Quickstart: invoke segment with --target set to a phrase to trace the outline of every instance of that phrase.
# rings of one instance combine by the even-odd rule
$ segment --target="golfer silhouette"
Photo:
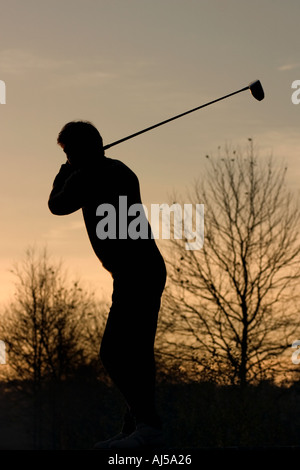
[[[100,348],[100,358],[109,375],[124,397],[126,405],[123,427],[117,435],[107,440],[95,444],[94,449],[113,448],[146,448],[162,445],[162,426],[155,406],[155,371],[154,344],[161,299],[166,280],[166,267],[162,256],[151,234],[151,228],[147,221],[148,237],[134,237],[124,236],[124,227],[126,230],[134,217],[122,214],[119,205],[119,196],[126,196],[128,207],[134,204],[141,204],[139,181],[133,171],[120,161],[106,157],[104,153],[102,138],[97,129],[89,121],[73,121],[66,124],[59,133],[57,141],[67,156],[67,162],[63,164],[54,180],[48,203],[50,211],[56,215],[66,215],[81,209],[90,241],[94,251],[106,270],[111,273],[113,280],[112,302]],[[95,230],[100,219],[96,213],[98,207],[103,204],[108,204],[114,207],[116,229],[112,237],[109,232],[100,234]]]

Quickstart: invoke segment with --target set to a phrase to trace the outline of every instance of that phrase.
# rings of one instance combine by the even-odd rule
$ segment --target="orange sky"
[[[218,146],[230,141],[235,145],[244,145],[251,136],[261,150],[261,159],[271,152],[280,159],[284,158],[288,167],[288,185],[297,192],[300,174],[299,151],[299,121],[300,105],[291,104],[292,82],[300,78],[299,41],[299,25],[300,5],[298,0],[253,0],[249,2],[237,0],[54,0],[50,2],[33,0],[1,0],[0,79],[6,83],[6,104],[0,104],[1,133],[0,146],[1,170],[0,194],[1,208],[0,281],[0,302],[8,301],[12,288],[12,277],[7,271],[13,262],[21,259],[26,248],[34,243],[38,248],[47,245],[50,253],[64,260],[66,267],[92,285],[100,295],[111,295],[111,278],[100,266],[89,244],[80,212],[66,217],[55,217],[48,211],[47,202],[53,179],[65,156],[56,144],[56,135],[65,122],[75,119],[89,119],[96,125],[107,143],[247,85],[251,80],[260,79],[265,89],[266,97],[260,104],[247,93],[243,93],[132,140],[108,151],[107,155],[122,160],[139,175],[144,204],[169,202],[169,196],[174,190],[183,192],[202,171],[205,154],[216,152]]]

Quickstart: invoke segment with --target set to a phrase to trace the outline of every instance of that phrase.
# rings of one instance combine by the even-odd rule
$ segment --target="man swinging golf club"
[[[66,215],[74,212],[81,208],[90,240],[95,253],[106,269],[111,272],[113,279],[113,289],[112,302],[100,350],[101,359],[112,379],[122,393],[126,401],[127,407],[122,431],[107,441],[96,443],[95,448],[143,448],[159,446],[162,442],[161,424],[155,408],[155,376],[154,343],[162,293],[166,282],[166,270],[164,261],[151,234],[150,226],[147,221],[149,236],[140,238],[124,236],[124,228],[127,235],[131,217],[121,215],[119,205],[119,196],[126,196],[129,204],[141,204],[139,184],[137,177],[126,165],[117,160],[107,158],[104,154],[104,150],[200,109],[249,89],[254,98],[259,101],[264,100],[264,91],[258,79],[243,88],[130,135],[103,147],[102,139],[97,129],[89,122],[71,122],[65,125],[59,134],[58,141],[67,156],[67,162],[61,166],[60,170],[54,181],[48,204],[51,212],[57,215]],[[116,234],[123,234],[110,237],[104,235],[99,237],[96,229],[97,223],[97,207],[103,203],[115,207]]]
[[[133,238],[118,236],[120,228],[123,235],[130,222],[130,217],[124,217],[119,212],[119,196],[127,196],[128,205],[141,204],[141,198],[138,177],[121,161],[105,157],[101,135],[90,122],[74,121],[66,124],[58,135],[57,141],[66,154],[67,162],[63,164],[54,180],[48,203],[50,211],[56,215],[66,215],[82,209],[84,220],[89,238],[96,255],[113,277],[113,287],[112,302],[100,350],[100,357],[108,373],[125,398],[126,408],[123,427],[120,433],[108,440],[95,445],[95,449],[110,448],[146,448],[162,445],[162,426],[156,411],[155,400],[155,374],[154,343],[162,293],[166,282],[166,270],[164,261],[149,228],[149,238]],[[126,227],[116,227],[116,237],[99,237],[95,231],[99,218],[96,214],[99,204],[110,204],[115,208],[117,225],[127,220]]]

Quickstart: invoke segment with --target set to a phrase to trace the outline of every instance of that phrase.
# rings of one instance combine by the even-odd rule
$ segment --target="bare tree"
[[[170,239],[170,253],[168,257],[168,282],[160,328],[162,334],[160,338],[161,348],[170,359],[178,358],[185,369],[194,370],[203,377],[242,385],[269,377],[284,366],[283,354],[295,338],[294,333],[297,323],[299,292],[299,211],[294,199],[285,184],[286,169],[276,165],[271,157],[267,159],[259,158],[250,138],[246,150],[233,150],[228,147],[221,151],[216,159],[207,156],[206,160],[208,167],[201,180],[196,181],[188,196],[190,204],[203,203],[205,207],[205,240],[202,250],[186,250],[185,240]]]
[[[36,253],[34,249],[30,248],[26,252],[23,262],[15,267],[12,271],[16,278],[14,299],[7,309],[1,323],[1,336],[5,342],[10,366],[17,374],[18,378],[38,382],[45,377],[60,380],[66,377],[76,368],[88,360],[93,348],[89,322],[92,317],[94,322],[99,322],[93,327],[96,335],[101,335],[101,326],[104,324],[102,306],[98,304],[93,294],[84,289],[79,281],[69,281],[61,263],[53,262],[45,249],[42,253]],[[89,345],[84,344],[89,338]]]
[[[59,409],[57,395],[59,391],[59,383],[68,378],[73,376],[78,369],[98,360],[98,353],[100,341],[104,325],[104,305],[95,299],[94,294],[82,288],[80,281],[70,281],[61,263],[52,261],[46,250],[38,254],[35,249],[30,248],[26,252],[23,262],[15,266],[12,271],[16,277],[16,282],[14,299],[6,310],[1,319],[0,329],[1,337],[7,346],[7,361],[11,371],[11,376],[24,383],[32,384],[32,389],[34,400],[34,420],[36,447],[40,446],[39,440],[42,415],[41,391],[43,383],[47,383],[48,388],[52,390],[53,426],[58,429]]]

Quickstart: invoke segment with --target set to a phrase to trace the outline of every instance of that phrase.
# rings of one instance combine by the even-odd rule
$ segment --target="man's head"
[[[60,132],[57,139],[57,143],[62,147],[67,156],[68,162],[77,167],[81,167],[87,165],[94,161],[104,157],[103,143],[102,138],[99,132],[93,124],[87,121],[73,121],[66,124],[65,125]]]

